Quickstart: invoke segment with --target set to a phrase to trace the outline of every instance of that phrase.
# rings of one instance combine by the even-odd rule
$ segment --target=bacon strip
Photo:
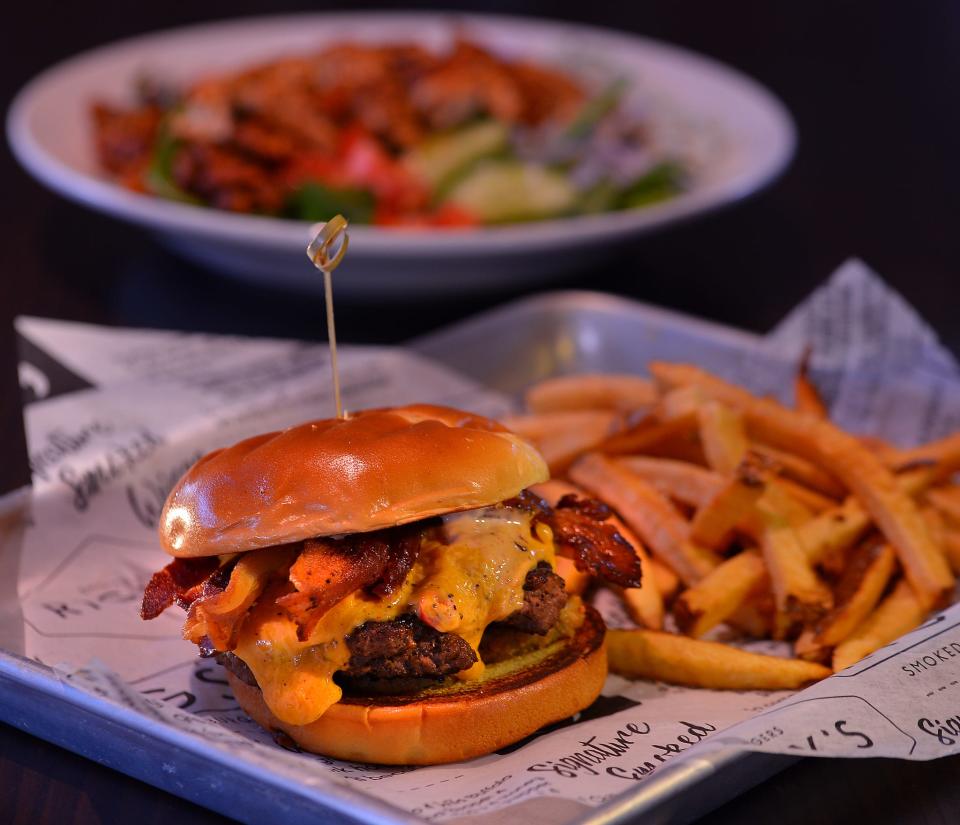
[[[614,525],[603,522],[611,516],[611,509],[597,499],[579,498],[573,493],[564,496],[550,514],[543,518],[553,531],[558,554],[572,558],[577,569],[599,577],[612,584],[628,588],[639,587],[641,582],[641,572],[640,561],[633,548],[616,529]]]
[[[215,557],[188,559],[178,558],[153,575],[145,589],[140,609],[141,619],[148,620],[155,618],[175,603],[186,609],[198,598],[203,595],[205,586],[217,586],[212,581],[220,571],[220,561]]]

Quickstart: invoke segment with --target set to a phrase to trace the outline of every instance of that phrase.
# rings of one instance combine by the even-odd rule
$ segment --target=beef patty
[[[346,639],[352,656],[343,675],[353,688],[370,688],[381,680],[390,680],[392,690],[403,689],[402,685],[407,682],[413,690],[419,687],[422,680],[438,680],[469,667],[478,660],[473,650],[459,635],[437,631],[412,614],[406,614],[390,621],[369,621],[355,629]],[[543,635],[555,624],[567,599],[562,578],[555,574],[547,563],[541,561],[525,578],[523,606],[499,624],[528,633]],[[216,659],[245,683],[256,686],[255,677],[246,664],[233,653],[219,653]]]

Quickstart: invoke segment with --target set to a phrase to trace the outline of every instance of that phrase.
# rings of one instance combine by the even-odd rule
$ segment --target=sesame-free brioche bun
[[[607,674],[604,621],[594,609],[584,605],[584,620],[573,636],[540,651],[528,652],[488,667],[480,680],[459,682],[449,678],[441,687],[406,696],[344,697],[311,724],[299,726],[283,723],[270,712],[258,687],[249,685],[227,670],[229,684],[240,706],[253,720],[269,731],[285,733],[305,750],[344,760],[387,765],[422,765],[455,762],[484,755],[518,741],[545,726],[566,719],[590,705],[599,695]]]
[[[492,420],[446,407],[418,405],[359,412],[346,419],[320,420],[251,438],[202,457],[181,479],[170,494],[161,515],[159,530],[162,547],[173,556],[188,558],[240,552],[317,537],[376,530],[455,511],[491,505],[514,496],[529,485],[548,479],[547,465],[533,447]]]

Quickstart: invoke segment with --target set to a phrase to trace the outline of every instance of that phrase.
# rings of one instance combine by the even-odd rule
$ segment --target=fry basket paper
[[[960,751],[960,607],[932,616],[924,626],[837,675],[799,693],[723,692],[685,689],[610,676],[600,699],[582,713],[501,752],[466,763],[430,768],[377,768],[284,750],[237,708],[218,664],[197,658],[193,646],[179,638],[183,616],[173,609],[151,622],[141,622],[136,612],[146,580],[168,560],[156,541],[155,524],[166,494],[184,470],[203,453],[252,434],[331,414],[328,352],[324,346],[204,335],[107,329],[24,317],[16,324],[22,343],[21,380],[32,399],[25,413],[34,487],[26,523],[5,535],[0,561],[0,647],[51,666],[67,691],[85,691],[203,741],[205,747],[298,782],[322,800],[325,790],[347,785],[430,822],[561,821],[572,819],[709,748],[730,747],[798,755],[931,759]],[[769,335],[728,365],[725,377],[784,399],[801,352],[811,346],[813,373],[841,426],[908,445],[960,428],[960,370],[932,332],[908,305],[865,266],[850,261]],[[410,352],[397,348],[344,347],[341,358],[343,393],[348,409],[429,400],[496,416],[515,402]],[[612,594],[600,593],[599,606],[613,624],[625,621]],[[637,369],[657,354],[638,350]],[[698,340],[692,335],[688,359],[696,363]]]

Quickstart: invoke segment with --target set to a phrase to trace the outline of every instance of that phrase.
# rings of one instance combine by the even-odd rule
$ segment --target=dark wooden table
[[[956,230],[960,189],[960,107],[956,107],[956,79],[960,74],[960,6],[947,0],[916,4],[688,2],[653,0],[638,5],[596,0],[588,4],[520,1],[483,3],[483,10],[558,16],[622,28],[677,42],[728,62],[759,78],[784,99],[798,122],[801,148],[784,179],[750,202],[646,240],[609,267],[572,276],[564,285],[613,291],[762,332],[849,255],[858,255],[872,265],[928,318],[954,352],[960,351],[960,325],[956,323],[960,237]],[[21,430],[11,321],[23,313],[103,323],[303,337],[322,336],[320,305],[225,281],[176,260],[141,233],[58,200],[20,172],[5,148],[0,151],[3,287],[0,309],[0,424],[4,432],[0,492],[28,480]],[[805,760],[702,820],[706,823],[925,823],[943,825],[960,819],[960,758],[928,763]],[[0,821],[23,823],[214,823],[218,816],[0,724]],[[0,98],[5,104],[28,77],[64,56],[116,38],[200,19],[279,11],[279,5],[253,0],[211,0],[201,5],[32,2],[7,10],[0,43]],[[396,342],[515,296],[505,293],[386,308],[340,301],[337,326],[346,340]],[[284,3],[287,10],[325,8],[330,3]]]

